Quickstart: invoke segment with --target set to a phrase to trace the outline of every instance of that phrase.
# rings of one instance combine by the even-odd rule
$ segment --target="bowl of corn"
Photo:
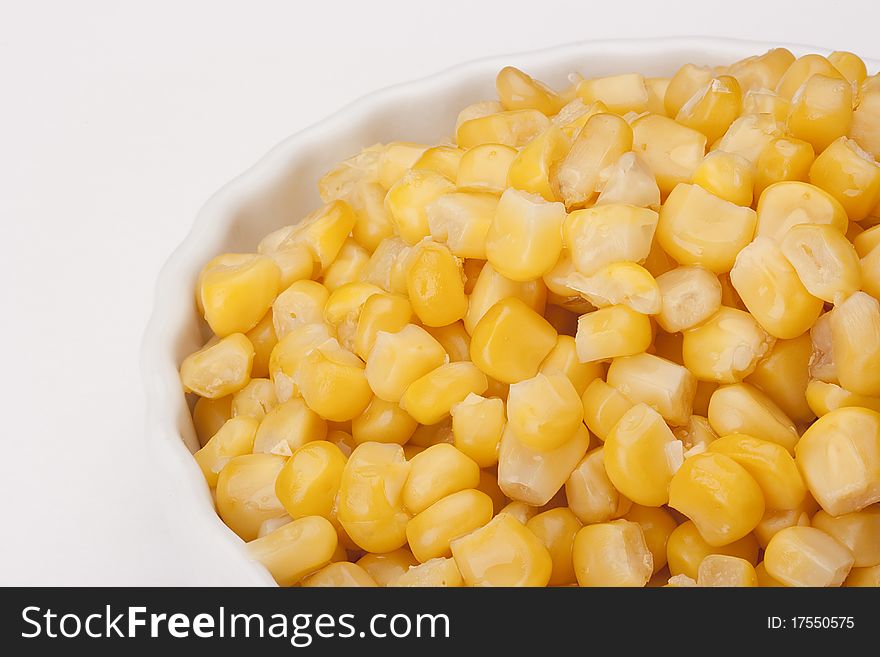
[[[211,200],[162,274],[143,352],[151,447],[165,479],[168,513],[185,514],[198,549],[239,583],[322,586],[880,586],[880,167],[880,79],[876,65],[851,53],[723,40],[675,39],[590,43],[472,63],[367,97],[285,142]]]

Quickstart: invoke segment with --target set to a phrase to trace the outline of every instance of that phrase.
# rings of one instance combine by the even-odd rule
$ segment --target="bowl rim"
[[[300,150],[308,151],[312,144],[332,138],[336,126],[370,114],[404,95],[419,95],[433,87],[441,87],[460,77],[487,72],[492,73],[511,62],[538,67],[543,63],[599,53],[610,61],[623,55],[646,56],[667,49],[704,51],[717,55],[729,56],[731,61],[777,47],[786,47],[798,56],[809,52],[828,55],[829,49],[797,43],[771,43],[766,41],[697,35],[579,41],[539,49],[487,56],[459,63],[423,77],[391,85],[356,98],[329,115],[286,137],[250,166],[215,192],[198,211],[189,230],[161,267],[153,291],[152,308],[140,346],[140,366],[145,397],[143,438],[148,462],[161,477],[183,477],[188,488],[202,490],[193,496],[191,512],[200,517],[194,520],[202,531],[211,532],[210,540],[231,558],[240,557],[237,568],[251,584],[274,586],[274,582],[264,567],[248,558],[242,541],[217,516],[210,494],[179,430],[176,417],[181,393],[176,360],[171,353],[172,338],[176,333],[174,299],[183,294],[179,283],[188,269],[201,241],[225,216],[227,222],[248,195],[267,181]],[[873,71],[878,62],[866,59]]]

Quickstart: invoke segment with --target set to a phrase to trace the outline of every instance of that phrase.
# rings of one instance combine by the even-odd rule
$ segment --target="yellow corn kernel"
[[[723,137],[712,145],[712,150],[720,150],[740,155],[753,164],[757,162],[760,155],[773,140],[785,134],[784,125],[777,121],[771,114],[753,114],[739,117],[731,125]]]
[[[827,302],[839,302],[861,288],[861,274],[858,256],[853,246],[841,232],[830,226],[804,224],[792,227],[786,234],[782,242],[782,252],[794,268],[803,284],[811,294]]]
[[[515,148],[522,147],[550,126],[550,120],[538,110],[528,109],[499,112],[465,121],[458,126],[456,132],[456,141],[458,146],[466,150],[484,144],[499,144]]]
[[[880,299],[880,248],[876,248],[860,261],[863,282],[862,286],[864,291],[876,299]]]
[[[629,410],[612,429],[605,440],[604,451],[605,468],[614,487],[635,503],[647,506],[661,506],[668,501],[670,480],[683,462],[682,446],[657,412],[645,404],[639,403]]]
[[[306,575],[326,565],[331,559],[337,547],[337,537],[336,532],[330,522],[323,517],[312,516],[301,518],[288,523],[263,536],[248,543],[247,550],[250,557],[262,563],[269,571],[278,584],[282,586],[291,586],[297,583]]]
[[[863,60],[853,53],[845,51],[834,51],[828,56],[828,60],[851,84],[854,88],[858,88],[865,80],[867,76],[867,71],[866,66]]]
[[[452,542],[451,547],[454,559],[466,584],[470,586],[546,586],[552,573],[553,561],[540,539],[509,514],[499,514],[484,526]]]
[[[572,548],[575,536],[582,524],[570,509],[562,507],[549,510],[536,515],[526,522],[526,527],[539,538],[550,554],[552,561],[552,569],[548,585],[555,586],[571,584],[576,581],[572,557]]]
[[[394,235],[394,224],[384,202],[387,189],[377,182],[358,184],[349,198],[349,203],[355,212],[356,220],[352,233],[354,240],[369,252],[374,252],[380,243]]]
[[[609,478],[605,466],[603,446],[588,452],[570,474],[565,484],[565,493],[569,508],[584,524],[608,521],[626,514],[632,507],[632,502],[616,489]]]
[[[683,105],[689,100],[704,86],[709,83],[712,78],[712,70],[708,67],[703,67],[692,64],[684,64],[671,78],[664,97],[665,112],[669,116],[673,117],[677,115]]]
[[[832,196],[818,187],[804,182],[786,181],[771,185],[762,194],[757,207],[757,215],[758,219],[756,235],[767,237],[781,244],[784,237],[792,227],[802,224],[822,224],[832,226],[842,233],[846,231],[848,223],[846,212],[838,201]]]
[[[573,431],[565,442],[553,449],[541,451],[534,450],[524,445],[510,429],[509,424],[503,434],[499,449],[498,484],[507,497],[536,507],[546,505],[562,487],[586,452],[589,441],[588,432],[582,424]]]
[[[232,458],[219,473],[216,488],[216,504],[218,513],[223,521],[243,540],[250,541],[256,538],[260,526],[264,521],[284,515],[286,511],[275,494],[275,481],[286,459],[275,454],[247,454]],[[335,543],[330,551],[331,555],[335,547]]]
[[[199,274],[199,300],[206,320],[214,333],[221,337],[236,333],[243,333],[253,328],[267,312],[279,290],[282,272],[270,258],[257,254],[225,254],[212,259]]]
[[[501,194],[507,186],[509,171],[512,164],[518,155],[518,151],[512,147],[501,144],[490,143],[476,146],[466,151],[462,158],[459,168],[456,183],[460,191],[466,191],[483,192],[495,194]]]
[[[838,200],[851,220],[860,221],[868,216],[880,199],[880,168],[872,155],[863,149],[854,141],[845,137],[841,137],[830,144],[815,160],[810,169],[810,182],[824,190]]]
[[[700,380],[724,383],[737,383],[753,372],[757,364],[773,347],[775,339],[765,332],[752,316],[743,311],[722,306],[717,313],[701,324],[684,332],[683,349],[684,366],[688,369]]]
[[[848,587],[880,587],[880,565],[876,566],[863,568],[852,568],[845,580],[843,586]]]
[[[386,585],[390,587],[464,587],[462,576],[454,560],[450,558],[436,558],[426,561],[425,563],[411,566],[402,574]]]
[[[540,364],[554,347],[557,335],[552,326],[519,298],[509,297],[495,304],[486,312],[473,329],[470,349],[472,361],[487,375],[504,383],[512,383],[535,376]]]
[[[773,348],[767,356],[758,363],[753,373],[746,378],[746,383],[756,387],[766,394],[788,417],[795,421],[808,422],[814,418],[815,414],[810,408],[807,398],[807,385],[809,381],[809,363],[812,352],[812,344],[809,334],[805,333],[797,338],[790,340],[777,340]]]
[[[379,331],[394,333],[404,328],[412,318],[412,308],[407,298],[400,295],[383,293],[370,295],[365,301],[358,317],[354,341],[354,352],[366,361],[372,349]]]
[[[269,373],[275,385],[278,402],[284,402],[299,394],[298,382],[299,378],[299,372],[306,356],[317,346],[330,338],[329,328],[323,323],[300,324],[291,329],[290,333],[284,336],[273,349],[269,361]]]
[[[821,530],[834,538],[849,549],[854,559],[853,565],[860,568],[880,565],[880,505],[875,504],[860,511],[835,517],[821,510],[812,518],[811,526]]]
[[[589,119],[594,114],[610,112],[607,107],[601,100],[587,105],[581,98],[573,98],[560,109],[560,110],[551,120],[552,125],[561,128],[564,134],[570,139],[574,139]]]
[[[447,353],[451,362],[470,361],[470,336],[466,330],[462,321],[458,321],[441,327],[426,327],[426,329],[441,345]]]
[[[585,104],[590,104],[599,101],[605,104],[610,112],[622,115],[628,112],[634,112],[638,113],[646,111],[649,99],[647,86],[644,78],[641,74],[633,73],[629,73],[599,78],[581,80],[577,86],[577,94]]]
[[[759,546],[753,535],[749,534],[738,540],[723,546],[713,546],[706,542],[695,525],[693,521],[686,521],[674,529],[667,540],[667,554],[669,570],[672,575],[685,575],[694,579],[698,577],[699,564],[708,556],[712,554],[720,554],[742,558],[752,564],[757,563]]]
[[[452,254],[446,246],[426,239],[414,247],[408,259],[406,270],[406,284],[410,302],[415,313],[426,326],[444,326],[463,318],[466,314],[468,301],[464,291],[464,284],[460,262]]]
[[[426,207],[426,213],[431,236],[437,242],[445,243],[453,255],[463,258],[486,259],[486,238],[498,204],[498,198],[493,194],[478,192],[454,192],[440,196]]]
[[[880,398],[863,396],[848,391],[833,383],[827,383],[817,379],[809,380],[806,390],[806,399],[813,414],[819,417],[839,408],[848,407],[863,407],[880,413]]]
[[[343,245],[336,259],[329,266],[322,277],[323,285],[332,293],[344,285],[352,283],[358,280],[361,272],[369,260],[371,254],[354,239],[349,238]]]
[[[582,402],[584,409],[584,420],[590,431],[602,441],[606,440],[607,436],[623,415],[633,407],[634,403],[618,390],[605,382],[601,378],[597,378],[588,385],[582,396]]]
[[[661,210],[657,227],[657,239],[664,250],[682,265],[701,265],[717,274],[729,271],[733,265],[737,255],[752,239],[757,221],[755,212],[748,207],[741,207],[714,195],[697,185],[680,184],[671,193]]]
[[[672,515],[662,508],[633,505],[623,519],[636,523],[641,527],[646,544],[652,556],[653,570],[655,574],[667,564],[667,543],[670,536],[678,525]]]
[[[234,333],[219,340],[186,357],[180,367],[180,377],[185,390],[194,392],[202,397],[217,399],[232,394],[243,388],[250,380],[250,374],[255,350],[247,337],[240,333]]]
[[[424,151],[417,161],[413,164],[412,169],[420,169],[433,171],[451,180],[455,180],[457,175],[460,162],[464,152],[463,150],[452,146],[435,146]]]
[[[602,172],[601,177],[605,182],[596,202],[597,205],[604,205],[613,203],[655,208],[660,206],[660,192],[654,174],[641,157],[634,152],[630,151],[624,154],[608,169]]]
[[[283,338],[299,325],[312,323],[321,323],[323,319],[324,309],[329,297],[329,292],[325,286],[312,280],[301,280],[295,282],[277,296],[272,306],[273,323],[276,334],[279,340]]]
[[[363,282],[371,283],[377,285],[387,292],[406,294],[405,266],[411,247],[399,237],[388,237],[379,243],[361,273],[360,278]]]
[[[580,398],[590,383],[595,379],[602,377],[604,369],[600,363],[581,363],[578,358],[575,339],[569,335],[559,335],[553,349],[539,366],[539,373],[548,376],[560,374],[568,378]]]
[[[708,418],[714,430],[721,436],[732,434],[744,434],[775,443],[792,452],[798,440],[798,432],[793,422],[769,397],[750,385],[742,383],[731,385],[723,385],[712,394],[708,409]]]
[[[326,203],[336,200],[345,199],[349,197],[353,188],[362,183],[375,183],[378,179],[379,161],[386,147],[380,144],[374,144],[338,164],[321,178],[318,184],[319,192],[322,200]]]
[[[370,552],[388,552],[402,547],[406,541],[406,528],[409,518],[402,500],[404,487],[410,468],[399,445],[374,443],[363,443],[354,449],[343,470],[337,505],[337,516],[344,530],[359,547]]]
[[[315,440],[298,448],[283,466],[275,482],[275,493],[289,515],[294,519],[309,516],[331,517],[346,461],[346,457],[336,445],[323,440]]]
[[[880,396],[880,325],[880,301],[863,292],[856,292],[835,307],[831,315],[830,322],[834,359],[839,382],[842,387],[854,393],[871,397]]]
[[[324,418],[339,422],[353,419],[364,411],[372,398],[373,394],[365,374],[364,363],[351,352],[343,348],[333,339],[315,347],[306,357],[299,373],[299,384],[302,395],[309,407]]]
[[[497,398],[487,398],[474,394],[469,394],[465,399],[451,407],[452,425],[455,447],[478,464],[481,468],[494,466],[498,460],[498,451],[505,420],[504,402]]]
[[[484,100],[469,105],[463,108],[458,114],[455,125],[456,131],[461,124],[469,120],[486,116],[504,111],[504,107],[499,101],[491,100]]]
[[[588,277],[578,272],[574,272],[567,277],[566,285],[585,298],[595,307],[601,308],[613,305],[625,305],[642,314],[658,314],[661,308],[660,290],[653,276],[643,267],[633,262],[622,261],[606,265]]]
[[[452,426],[451,417],[447,417],[437,423],[432,425],[419,425],[410,439],[408,445],[417,446],[425,448],[442,443],[453,444]]]
[[[646,353],[614,359],[609,367],[606,382],[618,390],[632,402],[646,404],[659,413],[667,423],[673,426],[680,426],[686,424],[692,413],[693,400],[696,390],[696,380],[687,369],[668,360]]]
[[[423,170],[409,170],[389,189],[385,201],[386,207],[401,238],[410,245],[414,244],[430,234],[426,207],[443,194],[455,191],[455,185],[447,178],[435,172]]]
[[[414,556],[422,563],[434,558],[451,556],[450,542],[455,539],[481,527],[493,518],[492,498],[476,489],[466,489],[445,496],[412,518],[407,526],[407,539]]]
[[[229,461],[236,457],[252,453],[254,439],[259,423],[258,419],[246,415],[229,418],[202,448],[193,455],[202,471],[210,488],[216,487],[219,473]]]
[[[880,225],[869,228],[854,238],[853,244],[860,258],[864,258],[874,251],[877,246],[880,246]]]
[[[232,415],[231,408],[232,395],[216,399],[210,399],[206,397],[198,397],[192,411],[192,421],[200,446],[203,448]]]
[[[646,350],[652,341],[650,319],[645,315],[636,312],[627,306],[615,305],[600,309],[581,316],[578,321],[576,340],[578,357],[581,362],[591,362],[638,354]]]
[[[295,246],[304,246],[309,249],[320,271],[324,271],[336,258],[355,225],[356,219],[353,209],[343,201],[334,201],[324,207],[317,210],[295,225],[289,236],[279,245],[278,250],[283,251]]]
[[[755,567],[745,559],[726,555],[708,555],[701,562],[698,570],[697,585],[701,587],[758,587],[758,579]]]
[[[402,491],[402,499],[407,509],[414,514],[420,513],[443,497],[465,489],[476,488],[479,482],[479,466],[471,459],[451,445],[443,443],[433,445],[411,459],[411,470]]]
[[[751,532],[760,521],[764,513],[765,504],[761,488],[748,471],[729,457],[718,453],[703,453],[687,459],[673,477],[669,486],[669,506],[679,511],[693,520],[703,538],[712,546],[726,545],[740,539]]]
[[[354,347],[359,316],[366,301],[374,294],[380,294],[384,291],[377,286],[369,283],[359,282],[350,282],[336,289],[329,296],[323,309],[323,319],[336,335],[338,340],[342,346],[351,351]]]
[[[501,103],[505,110],[512,110],[535,109],[549,116],[556,114],[562,104],[558,95],[542,83],[534,79],[522,71],[510,66],[502,68],[496,77],[496,89]]]
[[[752,204],[754,183],[751,164],[741,156],[721,151],[712,151],[703,160],[697,168],[693,176],[693,183],[702,187],[709,192],[718,197],[737,205],[748,206]]]
[[[589,276],[599,271],[602,267],[619,261],[642,262],[648,257],[658,220],[658,214],[652,210],[619,204],[610,204],[572,212],[563,223],[564,241],[570,251],[575,268],[582,274]]]
[[[379,156],[377,172],[377,181],[387,190],[403,176],[406,171],[414,165],[427,149],[425,145],[408,142],[392,142],[383,146]]]
[[[835,516],[858,511],[880,500],[880,413],[863,408],[845,407],[830,412],[817,419],[803,434],[795,449],[796,460],[810,492],[826,512]]]
[[[808,142],[818,151],[822,151],[834,140],[848,133],[852,119],[852,85],[838,76],[832,77],[818,74],[809,78],[798,90],[792,99],[790,112],[788,118],[788,128],[793,136]]]
[[[679,124],[669,117],[653,114],[648,114],[637,119],[632,123],[633,137],[632,148],[647,165],[654,174],[661,193],[664,197],[670,193],[677,184],[690,182],[695,171],[703,159],[706,147],[706,137],[702,133]]]
[[[858,105],[853,112],[852,121],[848,136],[857,142],[861,148],[872,154],[876,160],[880,155],[880,90],[863,90]]]
[[[791,100],[801,88],[803,84],[816,75],[842,78],[841,74],[827,58],[816,54],[808,54],[800,57],[792,63],[781,77],[775,90],[783,97]]]
[[[648,100],[647,111],[652,113],[661,114],[665,113],[664,99],[672,78],[653,77],[644,79],[648,93]]]
[[[272,351],[278,341],[274,328],[271,309],[252,329],[245,334],[254,347],[255,354],[252,366],[251,376],[255,378],[266,378],[269,374],[269,363]]]
[[[537,508],[521,501],[511,501],[502,508],[498,513],[498,515],[506,514],[511,516],[524,525],[537,514]]]
[[[783,98],[774,92],[766,88],[750,89],[743,94],[742,111],[743,115],[764,113],[769,114],[778,122],[784,122],[788,116],[791,104],[787,99]]]
[[[564,206],[560,203],[548,203],[538,196],[509,188],[501,198],[486,239],[486,254],[493,267],[503,275],[515,281],[528,281],[538,278],[551,269],[557,261],[562,249],[562,224],[566,217]]]
[[[369,553],[360,558],[356,563],[365,570],[378,585],[383,587],[388,585],[406,572],[411,567],[419,563],[407,548],[400,548],[384,554]]]
[[[675,333],[694,327],[711,317],[720,309],[722,289],[717,277],[707,270],[700,267],[678,267],[660,275],[656,280],[661,295],[661,308],[656,317],[658,323],[667,333]]]
[[[809,372],[811,377],[826,382],[838,383],[837,369],[834,357],[831,327],[831,320],[832,312],[827,312],[820,316],[810,331],[810,335],[813,349],[809,364]]]
[[[600,586],[631,587],[645,587],[653,572],[653,562],[652,555],[648,548],[641,528],[637,523],[624,520],[588,525],[580,529],[575,537],[572,550],[573,563],[578,583],[581,587]]]
[[[547,375],[539,373],[534,377],[511,384],[507,404],[507,426],[523,446],[531,450],[542,451],[553,450],[567,442],[583,421],[583,406],[580,398],[570,380],[562,374]]]
[[[681,107],[675,116],[676,122],[705,134],[709,142],[713,142],[722,136],[739,114],[742,106],[742,95],[739,84],[736,79],[730,76],[723,75],[711,79],[691,96]]]
[[[362,414],[352,420],[352,437],[354,444],[358,445],[367,442],[394,443],[402,445],[408,441],[418,426],[417,421],[413,418],[397,404],[393,402],[388,402],[378,397],[374,397]]]
[[[418,379],[409,385],[400,401],[400,406],[419,423],[429,425],[438,423],[447,416],[454,405],[462,401],[470,394],[480,394],[486,391],[488,384],[486,377],[475,365],[467,361],[444,364]]]
[[[526,145],[522,149],[509,167],[507,183],[512,188],[533,194],[539,195],[548,201],[556,200],[554,192],[550,183],[550,169],[567,154],[571,145],[568,138],[561,129],[555,126],[550,126],[546,131],[536,137]]]
[[[254,453],[271,453],[283,456],[288,456],[308,442],[326,438],[327,426],[325,420],[307,406],[301,398],[293,398],[278,405],[263,418],[257,431],[253,447]]]
[[[649,583],[648,583],[647,587],[658,586],[673,588],[698,587],[694,579],[682,574],[676,575],[669,577],[666,584],[662,584],[662,583],[666,573],[662,573],[662,577],[656,574]],[[657,581],[657,584],[651,583]]]
[[[329,564],[302,580],[301,587],[343,587],[347,588],[358,587],[377,587],[378,585],[363,568],[353,563],[345,561],[341,561]]]
[[[516,297],[520,299],[538,313],[544,313],[546,298],[546,288],[541,280],[521,282],[514,281],[499,273],[491,263],[486,263],[482,268],[469,298],[467,313],[464,319],[465,329],[472,335],[477,324],[491,307],[501,300],[510,297]]]
[[[581,206],[591,201],[599,190],[600,172],[613,163],[623,154],[633,149],[633,130],[625,120],[615,114],[599,113],[590,117],[574,141],[570,150],[555,169],[555,183],[558,187],[558,196],[565,203],[566,207]]]
[[[685,459],[695,454],[704,452],[711,443],[719,438],[713,429],[706,416],[693,414],[688,420],[686,425],[673,428],[673,433],[682,443]]]
[[[793,526],[780,531],[771,539],[765,551],[764,562],[767,572],[771,577],[788,586],[831,587],[838,587],[842,585],[853,564],[853,557],[845,546],[821,530],[811,527]]]
[[[785,137],[779,137],[770,141],[762,151],[755,163],[754,184],[754,196],[759,199],[765,190],[771,185],[779,182],[790,181],[807,181],[809,177],[809,170],[815,158],[815,152],[810,144],[802,140]]]
[[[439,342],[423,329],[409,323],[397,332],[392,333],[381,330],[376,334],[373,348],[370,350],[366,365],[366,377],[375,394],[386,401],[399,402],[408,386],[417,379],[443,364],[446,359],[446,354]]]
[[[762,55],[748,57],[733,64],[728,67],[728,74],[736,77],[743,89],[772,89],[776,87],[781,77],[795,60],[794,55],[785,48],[773,48]]]
[[[814,513],[819,506],[808,493],[796,508],[775,510],[767,509],[762,519],[754,530],[754,534],[762,548],[766,548],[773,536],[783,529],[793,526],[810,526],[810,512]]]

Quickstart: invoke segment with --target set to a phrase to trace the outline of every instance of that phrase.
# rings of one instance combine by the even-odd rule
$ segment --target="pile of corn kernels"
[[[202,448],[195,454],[223,520],[282,586],[879,586],[880,569],[880,165],[880,75],[869,77],[862,59],[847,51],[796,58],[784,48],[720,68],[684,64],[671,78],[646,78],[636,73],[589,79],[574,75],[570,86],[557,92],[513,67],[497,74],[498,100],[480,101],[461,110],[451,141],[434,146],[401,142],[372,145],[326,174],[318,185],[325,207],[264,237],[254,253],[218,255],[198,277],[197,304],[215,337],[180,365],[184,388],[196,396],[192,417]]]

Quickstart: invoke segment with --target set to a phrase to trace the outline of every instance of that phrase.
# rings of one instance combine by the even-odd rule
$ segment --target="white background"
[[[336,2],[252,1],[36,2],[0,1],[0,442],[0,584],[205,584],[211,581],[173,560],[174,538],[159,531],[149,497],[161,480],[135,476],[143,459],[143,395],[138,364],[139,343],[151,306],[154,281],[165,259],[186,233],[199,207],[217,188],[250,165],[278,141],[371,90],[425,75],[468,59],[594,38],[703,34],[813,44],[880,58],[877,28],[880,13],[869,0],[683,2],[674,0],[522,1],[434,0]]]

